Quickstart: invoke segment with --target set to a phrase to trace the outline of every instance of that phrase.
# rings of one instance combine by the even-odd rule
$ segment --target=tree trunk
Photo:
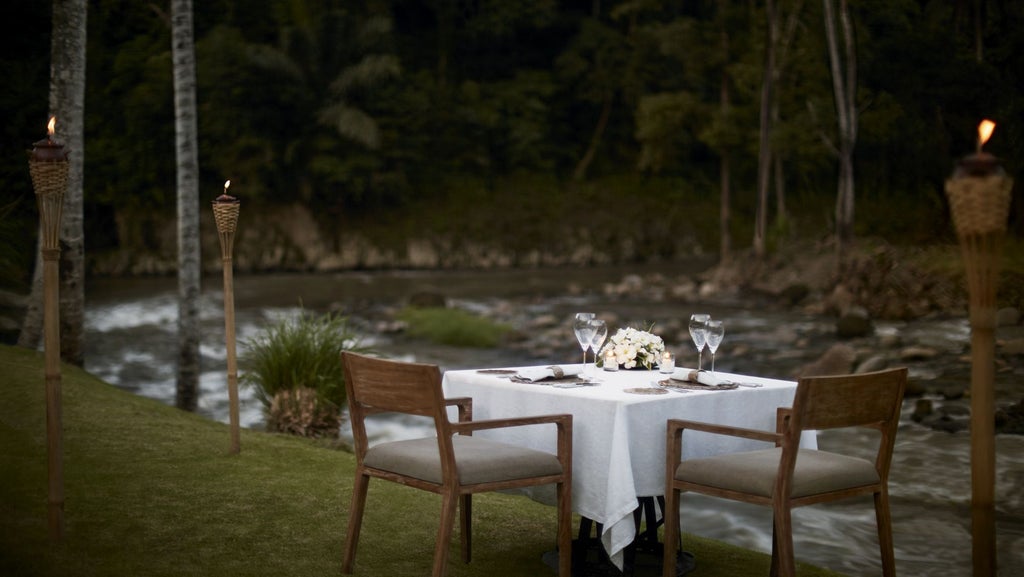
[[[731,168],[730,163],[731,152],[728,146],[724,146],[721,151],[720,166],[720,263],[728,263],[731,259]],[[728,119],[730,115],[731,101],[729,86],[729,76],[727,64],[729,59],[729,39],[728,30],[725,25],[725,12],[727,5],[726,0],[719,0],[719,13],[721,25],[720,31],[721,47],[723,58],[720,89],[720,108],[723,124],[728,124]]]
[[[775,61],[775,50],[778,33],[777,28],[777,16],[774,0],[766,0],[767,32],[765,42],[765,60],[762,83],[760,110],[760,134],[757,191],[758,198],[753,246],[756,257],[763,258],[766,253],[766,235],[768,214],[768,199],[772,162],[771,139],[771,112],[774,95]]]
[[[857,136],[857,112],[855,106],[856,80],[856,56],[852,25],[846,0],[839,0],[838,16],[843,35],[843,54],[839,52],[835,23],[836,15],[832,0],[823,0],[826,32],[830,62],[838,129],[838,143],[839,171],[836,207],[836,245],[838,265],[842,266],[849,245],[853,239],[854,205],[854,182],[853,153]]]
[[[591,136],[586,152],[580,160],[574,170],[573,177],[575,181],[582,181],[586,176],[587,171],[592,162],[602,138],[610,117],[611,110],[614,97],[614,93],[608,92],[603,100],[601,112],[597,123]]]
[[[182,409],[194,412],[198,403],[198,387],[200,371],[199,330],[200,264],[196,84],[192,0],[172,0],[172,49],[174,84],[177,177],[179,313],[178,328],[179,351],[176,398],[176,405]]]
[[[55,139],[64,143],[69,154],[69,170],[68,187],[64,195],[60,236],[61,252],[60,267],[60,344],[62,360],[82,367],[84,361],[83,351],[84,335],[84,244],[83,223],[84,101],[86,74],[86,38],[87,8],[85,0],[54,0],[53,5],[49,104],[51,115],[56,117]],[[29,302],[18,343],[29,348],[38,348],[42,337],[43,314],[42,301],[43,292],[41,255],[37,249],[36,267]]]

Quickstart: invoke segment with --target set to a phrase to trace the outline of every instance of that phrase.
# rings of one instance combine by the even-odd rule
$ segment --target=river
[[[699,305],[665,299],[623,301],[605,295],[604,285],[619,282],[626,273],[694,274],[706,262],[664,267],[555,270],[341,273],[336,274],[240,276],[235,281],[236,325],[241,355],[245,341],[276,320],[305,310],[343,312],[364,333],[365,343],[392,357],[439,364],[442,370],[577,361],[580,352],[568,327],[573,311],[587,309],[625,323],[656,322],[683,362],[692,349],[681,334],[681,321],[699,308],[727,321],[727,334],[716,361],[719,370],[791,379],[794,369],[818,357],[834,340],[831,320],[730,298],[711,298]],[[945,577],[971,575],[971,506],[969,434],[939,432],[910,420],[917,399],[906,400],[895,450],[890,486],[898,575],[910,577]],[[175,279],[90,279],[87,292],[85,365],[87,370],[124,390],[174,404],[177,302]],[[526,323],[541,317],[566,319],[565,342],[547,350],[542,357],[525,348],[465,349],[423,344],[381,329],[389,313],[417,292],[439,292],[454,306],[491,313],[502,310],[513,322]],[[798,509],[793,515],[796,558],[857,577],[881,574],[871,501],[867,498],[847,503]],[[904,343],[924,344],[939,352],[934,358],[910,362],[911,379],[927,384],[926,397],[938,404],[964,407],[968,401],[935,394],[944,387],[967,387],[969,368],[964,359],[971,338],[966,319],[932,319],[903,323],[876,323],[876,335],[898,335]],[[997,435],[997,528],[999,576],[1024,576],[1024,435]],[[693,496],[684,497],[685,530],[748,547],[770,552],[771,516],[766,509]],[[201,299],[202,361],[200,412],[213,419],[227,422],[224,329],[220,278],[206,278]],[[1020,366],[997,372],[997,403],[1018,402],[1024,395]],[[241,422],[244,427],[261,428],[263,409],[250,390],[241,389]],[[867,447],[870,440],[851,433],[824,433],[818,441],[821,446]],[[380,437],[403,438],[421,433],[421,423],[402,421],[374,433]],[[857,344],[859,349],[876,346],[870,339]]]

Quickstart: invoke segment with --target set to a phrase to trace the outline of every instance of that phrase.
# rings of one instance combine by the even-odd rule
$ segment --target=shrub
[[[341,421],[323,417],[327,411],[338,415],[345,403],[346,395],[340,353],[344,350],[366,352],[356,333],[349,328],[346,318],[331,314],[318,317],[303,311],[298,317],[284,319],[270,326],[253,338],[243,343],[244,350],[241,361],[246,370],[242,377],[243,384],[254,387],[268,414],[268,429],[314,437],[325,436],[337,436],[337,427]],[[301,398],[305,407],[300,410],[297,404]],[[311,395],[303,389],[315,390],[315,396]],[[306,418],[311,422],[298,422]]]

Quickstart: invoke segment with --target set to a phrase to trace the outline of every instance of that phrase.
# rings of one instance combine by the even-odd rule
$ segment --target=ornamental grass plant
[[[0,516],[0,575],[23,577],[136,577],[205,576],[302,577],[339,574],[355,463],[354,456],[322,441],[243,429],[240,455],[230,455],[228,426],[119,389],[71,365],[62,368],[66,539],[54,545],[47,532],[47,473],[43,355],[23,348],[0,346]],[[475,497],[473,562],[458,562],[458,539],[453,539],[449,577],[514,577],[555,575],[540,559],[555,543],[555,516],[551,508],[517,496],[489,493]],[[441,499],[394,483],[372,482],[354,572],[359,577],[421,577],[429,573]],[[692,577],[768,575],[768,555],[686,535],[683,540],[698,562]],[[829,577],[837,574],[810,566],[800,566],[800,577]]]
[[[269,326],[256,336],[242,343],[241,366],[244,372],[241,378],[243,384],[254,388],[267,413],[269,430],[313,437],[337,436],[341,413],[346,395],[340,353],[345,350],[364,352],[368,349],[360,344],[359,336],[349,327],[346,317],[333,314],[319,316],[303,310],[296,318],[284,318]]]

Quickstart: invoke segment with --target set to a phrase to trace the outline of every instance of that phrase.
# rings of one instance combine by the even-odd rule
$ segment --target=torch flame
[[[996,126],[995,122],[985,119],[978,125],[978,144],[979,150],[990,138]]]
[[[50,119],[47,126],[48,130],[48,135],[52,137],[54,135],[55,129],[55,124],[56,120],[55,116],[54,116],[50,118]]]
[[[229,187],[231,182],[230,179],[226,181],[224,185],[224,193],[227,193],[227,191]]]

